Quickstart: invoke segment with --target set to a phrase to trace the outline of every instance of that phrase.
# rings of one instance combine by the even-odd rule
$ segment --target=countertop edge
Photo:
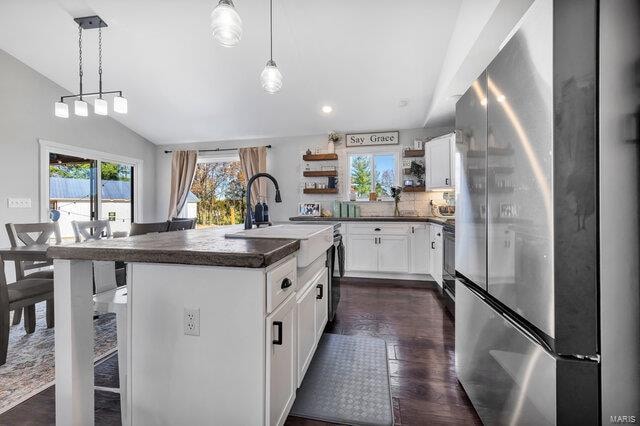
[[[55,246],[48,247],[47,256],[52,259],[77,260],[118,261],[137,263],[155,263],[229,267],[252,268],[262,268],[267,267],[294,253],[299,250],[301,243],[297,240],[283,240],[283,245],[273,250],[262,253],[215,252],[184,250],[154,250],[144,249],[75,247]]]
[[[410,222],[433,223],[454,229],[455,229],[455,224],[448,222],[446,218],[424,217],[415,216],[409,217],[396,216],[372,217],[345,218],[327,217],[313,217],[311,216],[307,217],[296,216],[288,218],[290,221],[299,222]]]

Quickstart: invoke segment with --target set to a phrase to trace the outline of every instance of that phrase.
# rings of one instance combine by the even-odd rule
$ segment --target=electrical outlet
[[[199,308],[193,309],[184,308],[184,312],[183,325],[185,335],[198,336],[200,335],[200,312]]]
[[[8,198],[7,200],[7,204],[8,208],[31,208],[32,206],[32,200],[29,198]]]

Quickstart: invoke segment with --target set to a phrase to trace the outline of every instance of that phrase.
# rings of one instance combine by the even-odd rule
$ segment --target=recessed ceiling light
[[[332,106],[326,105],[321,108],[322,112],[326,114],[330,114],[333,110]]]

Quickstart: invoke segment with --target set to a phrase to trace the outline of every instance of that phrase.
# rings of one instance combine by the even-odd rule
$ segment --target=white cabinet
[[[428,224],[419,223],[411,225],[410,244],[410,272],[416,274],[429,274],[430,246],[430,228]]]
[[[305,373],[311,361],[314,352],[316,340],[316,289],[312,282],[302,291],[301,296],[296,300],[297,312],[297,387],[300,386]]]
[[[296,304],[295,295],[292,295],[284,302],[270,315],[266,319],[266,382],[267,418],[270,425],[283,425],[295,398],[296,390],[296,332]]]
[[[377,237],[377,248],[378,266],[377,271],[382,272],[408,272],[409,268],[408,254],[409,248],[409,237],[406,235],[384,235]]]
[[[428,142],[425,147],[425,182],[427,189],[445,189],[454,187],[454,176],[455,134],[451,133],[434,139]]]
[[[443,233],[442,226],[431,224],[430,227],[430,273],[433,279],[442,287],[443,285]]]
[[[347,239],[346,249],[347,251],[347,268],[352,271],[377,271],[378,265],[378,257],[377,252],[378,248],[377,243],[377,238],[372,235],[352,235],[350,234]]]

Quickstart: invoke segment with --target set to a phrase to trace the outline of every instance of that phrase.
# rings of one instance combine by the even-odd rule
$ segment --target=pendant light
[[[108,25],[98,16],[88,16],[90,17],[75,18],[74,20],[78,25],[79,73],[79,94],[70,95],[61,97],[59,102],[55,103],[54,113],[56,117],[65,118],[69,118],[69,105],[65,103],[65,99],[76,98],[74,101],[74,114],[81,117],[87,117],[89,109],[84,97],[89,96],[98,96],[94,103],[94,113],[98,115],[108,115],[108,104],[102,95],[117,94],[114,98],[114,111],[118,113],[127,114],[127,99],[122,96],[122,91],[103,91],[102,86],[102,28]],[[82,38],[84,29],[94,29],[98,28],[98,49],[99,53],[98,64],[99,88],[99,92],[83,93],[83,73]]]
[[[270,0],[270,58],[261,74],[260,78],[263,89],[269,93],[272,94],[279,92],[282,86],[282,75],[273,59],[273,9],[272,4],[273,0]]]
[[[241,19],[235,8],[232,0],[220,0],[218,4],[211,14],[211,25],[214,38],[224,47],[232,47],[238,44],[242,36],[242,32],[243,32]]]

